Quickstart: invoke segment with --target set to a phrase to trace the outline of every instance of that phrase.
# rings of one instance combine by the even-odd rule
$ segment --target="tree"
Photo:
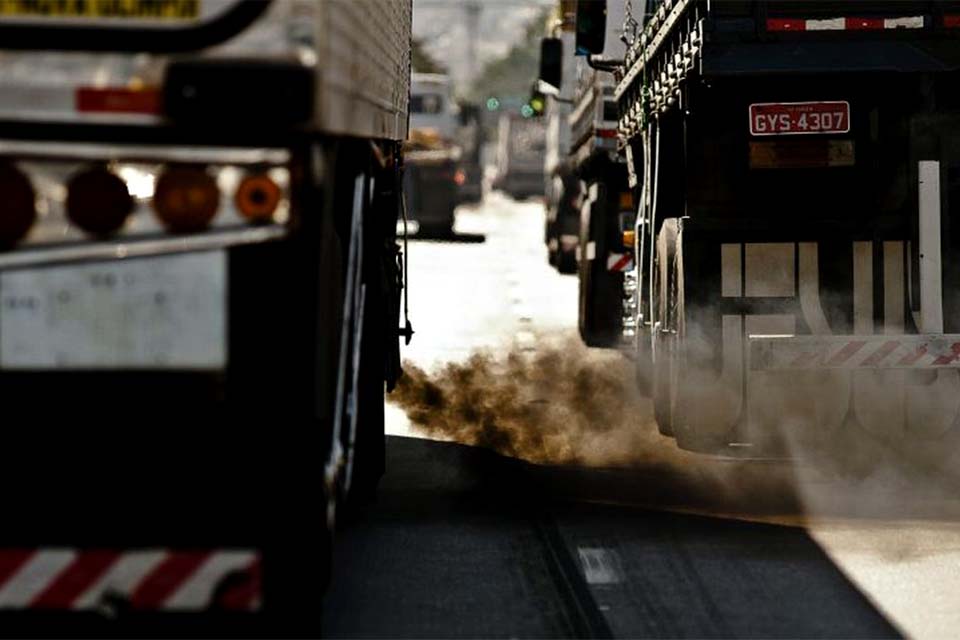
[[[540,41],[543,36],[547,19],[552,11],[551,7],[546,7],[527,24],[522,39],[509,50],[506,55],[496,60],[491,61],[484,66],[468,92],[468,97],[483,104],[489,96],[495,96],[503,103],[524,103],[529,99],[531,87],[536,79],[539,68]]]
[[[436,61],[424,48],[422,41],[415,38],[412,42],[412,67],[414,72],[427,73],[446,73],[446,68]]]

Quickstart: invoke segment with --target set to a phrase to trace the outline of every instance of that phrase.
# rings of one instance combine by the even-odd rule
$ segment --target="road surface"
[[[734,463],[684,454],[654,432],[647,400],[639,396],[621,404],[625,367],[615,354],[585,349],[575,341],[577,278],[559,275],[547,265],[542,244],[543,206],[535,201],[517,203],[495,192],[481,206],[459,210],[457,228],[463,241],[412,241],[410,248],[410,310],[417,334],[405,354],[413,381],[445,389],[444,407],[414,407],[395,396],[388,406],[388,468],[378,500],[353,516],[337,540],[333,586],[325,604],[324,627],[328,637],[458,637],[467,636],[554,637],[940,637],[953,634],[960,620],[955,594],[960,592],[960,532],[954,500],[890,476],[839,480],[814,470],[781,463]],[[482,443],[534,460],[535,464],[457,443]],[[551,381],[559,376],[580,378],[572,388]],[[485,422],[510,425],[491,435]]]

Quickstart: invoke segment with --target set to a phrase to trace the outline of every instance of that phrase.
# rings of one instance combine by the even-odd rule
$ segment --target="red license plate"
[[[850,110],[849,103],[845,101],[827,101],[825,102],[769,103],[752,104],[749,106],[750,134],[757,136],[848,133],[850,129]]]

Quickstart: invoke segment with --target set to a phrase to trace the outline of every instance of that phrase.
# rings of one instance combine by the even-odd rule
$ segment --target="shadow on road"
[[[486,242],[486,235],[477,233],[440,232],[424,230],[422,230],[409,234],[409,240],[416,240],[468,244],[477,244]]]
[[[387,470],[376,502],[362,509],[340,530],[335,551],[333,586],[324,603],[324,637],[690,637],[897,637],[897,632],[851,584],[803,529],[659,511],[616,504],[596,504],[655,483],[655,479],[587,469],[534,465],[476,447],[391,436],[387,442]],[[575,623],[581,609],[595,613],[605,633],[586,633]],[[584,560],[599,557],[604,561],[595,567]],[[541,534],[546,529],[554,534],[549,540]],[[571,577],[581,588],[570,589]]]

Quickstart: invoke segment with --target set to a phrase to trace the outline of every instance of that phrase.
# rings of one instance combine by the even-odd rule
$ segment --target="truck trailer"
[[[624,62],[615,70],[620,144],[637,204],[634,226],[622,229],[637,263],[624,277],[623,337],[638,366],[640,385],[652,394],[657,425],[683,448],[727,455],[790,456],[798,445],[824,446],[855,433],[902,450],[923,449],[938,457],[954,453],[960,404],[960,237],[956,220],[960,158],[960,3],[941,1],[830,2],[667,0],[658,2],[626,2],[623,36],[628,45]],[[608,2],[581,2],[578,10],[588,13],[585,48],[598,55]]]
[[[400,375],[398,346],[401,275],[396,235],[409,90],[411,3],[403,0],[190,0],[86,2],[0,2],[0,379],[9,406],[2,477],[9,488],[0,540],[0,627],[9,635],[317,635],[338,506],[370,496],[383,469],[383,393]]]

